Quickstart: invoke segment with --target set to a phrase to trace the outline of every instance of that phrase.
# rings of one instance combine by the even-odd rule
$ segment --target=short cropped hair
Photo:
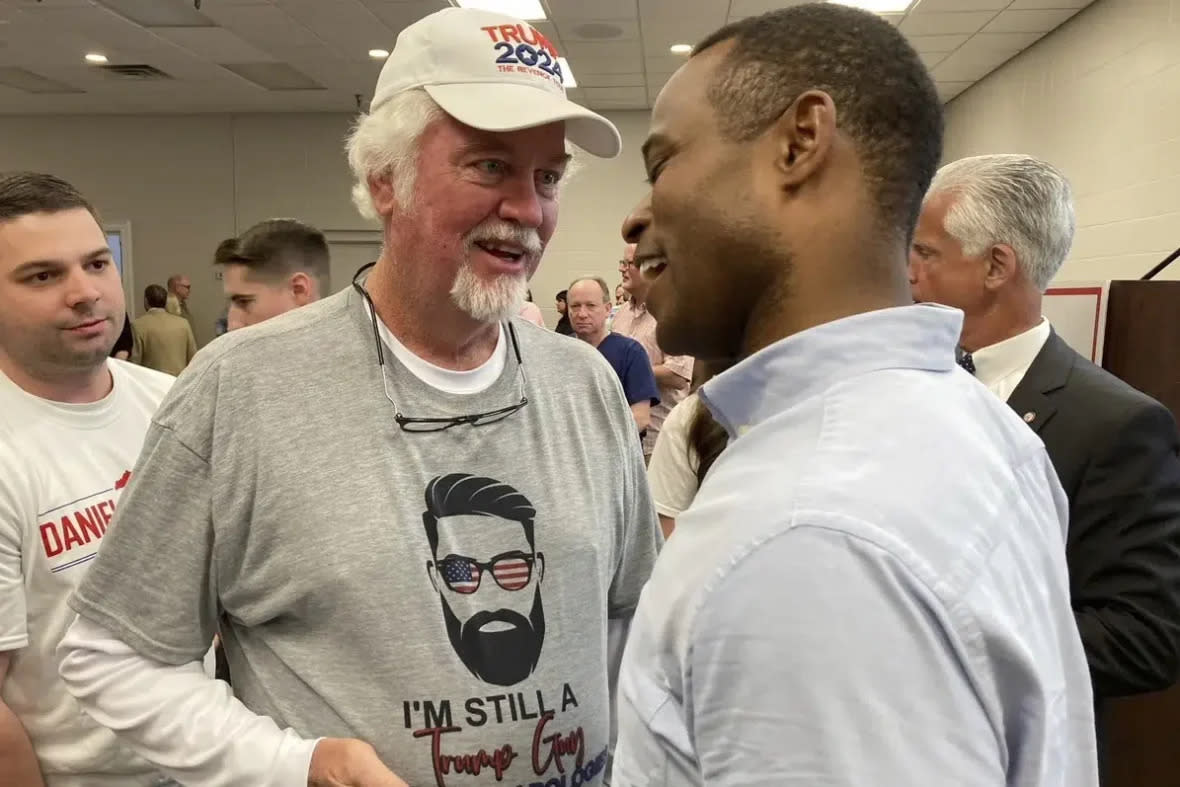
[[[232,261],[232,257],[235,252],[237,244],[237,237],[231,237],[220,242],[217,247],[214,254],[214,264],[226,264]]]
[[[568,287],[572,290],[574,286],[583,281],[591,281],[597,283],[602,290],[603,298],[603,303],[607,304],[611,303],[611,299],[609,286],[603,278],[598,276],[585,276],[575,279]]]
[[[152,284],[145,288],[144,295],[145,302],[148,308],[165,308],[167,303],[168,291],[162,286],[158,284]]]
[[[930,75],[913,48],[895,27],[877,15],[835,3],[809,3],[750,17],[721,28],[696,46],[694,56],[722,42],[735,41],[707,92],[723,134],[736,141],[748,141],[765,132],[802,93],[814,89],[830,94],[837,109],[837,125],[854,141],[882,227],[898,234],[909,245],[925,193],[942,155],[943,111]]]
[[[316,228],[293,219],[270,219],[254,225],[237,238],[234,247],[225,254],[223,259],[215,258],[215,263],[243,265],[262,278],[270,280],[285,279],[294,273],[303,272],[315,278],[319,283],[321,294],[327,294],[330,269],[330,255],[325,235]]]
[[[568,302],[568,290],[563,290],[556,293],[555,300],[563,302]]]
[[[79,208],[87,210],[98,221],[98,214],[92,205],[73,185],[53,175],[26,171],[7,173],[0,173],[0,221],[13,220],[33,213],[56,213]]]
[[[1044,161],[1023,154],[994,154],[964,158],[946,165],[935,175],[928,198],[944,192],[956,196],[945,214],[944,229],[958,241],[967,255],[976,256],[1001,243],[1011,246],[1024,273],[1043,292],[1061,267],[1072,246],[1076,221],[1070,184],[1061,172]]]

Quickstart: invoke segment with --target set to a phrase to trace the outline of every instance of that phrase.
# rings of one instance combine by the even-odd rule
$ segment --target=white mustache
[[[466,235],[465,242],[469,250],[477,242],[485,243],[490,242],[512,243],[520,246],[528,256],[539,256],[543,250],[543,245],[536,228],[527,228],[514,223],[495,219],[489,219],[479,225]]]

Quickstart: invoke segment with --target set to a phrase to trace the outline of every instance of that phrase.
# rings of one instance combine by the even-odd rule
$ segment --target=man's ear
[[[997,290],[1017,276],[1018,272],[1018,261],[1014,250],[1009,244],[994,244],[988,251],[986,257],[987,269],[984,282],[986,288],[990,290]]]
[[[369,176],[368,181],[369,190],[377,215],[384,217],[390,215],[397,205],[391,180],[391,172],[380,175]]]
[[[799,186],[816,172],[827,160],[835,141],[837,130],[837,115],[835,103],[828,93],[818,90],[809,90],[798,97],[777,120],[770,131],[774,144],[775,166],[784,187],[789,189]]]
[[[314,285],[309,276],[304,272],[300,271],[292,275],[289,281],[289,285],[293,294],[296,303],[300,306],[306,305],[314,299]]]

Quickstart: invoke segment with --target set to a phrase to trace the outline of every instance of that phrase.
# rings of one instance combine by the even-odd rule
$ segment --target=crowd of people
[[[556,226],[570,143],[600,158],[621,152],[611,121],[566,99],[553,46],[529,23],[487,11],[449,7],[405,28],[346,144],[357,208],[383,225],[382,256],[332,294],[324,234],[297,219],[268,219],[215,248],[227,301],[224,334],[195,354],[184,275],[148,288],[128,346],[122,285],[91,200],[55,174],[0,174],[0,774],[20,787],[607,785],[961,785],[965,787],[1096,787],[1105,764],[1102,719],[1106,699],[1170,687],[1180,671],[1180,438],[1169,410],[1071,351],[1041,314],[1041,295],[1068,255],[1076,223],[1068,179],[1048,163],[1019,153],[976,156],[941,167],[942,107],[920,58],[889,22],[847,6],[805,4],[732,23],[705,38],[658,96],[642,153],[651,191],[622,221],[621,284],[583,275],[556,296],[560,322],[548,330],[527,288]]]

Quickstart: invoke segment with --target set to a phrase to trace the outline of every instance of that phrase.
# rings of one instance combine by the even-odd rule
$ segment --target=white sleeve
[[[669,413],[658,435],[648,469],[649,482],[657,513],[674,519],[689,507],[698,489],[698,483],[688,443],[688,432],[699,400],[695,394],[676,405]]]
[[[207,676],[199,660],[176,667],[144,658],[97,623],[77,617],[58,648],[61,677],[84,711],[100,725],[115,732],[120,742],[153,764],[166,775],[190,787],[283,787],[306,784],[316,740],[302,739],[290,730],[281,730],[270,718],[254,714],[233,696],[228,685]]]
[[[27,611],[22,553],[22,517],[19,510],[20,506],[8,486],[0,486],[0,652],[18,650],[28,645]]]

